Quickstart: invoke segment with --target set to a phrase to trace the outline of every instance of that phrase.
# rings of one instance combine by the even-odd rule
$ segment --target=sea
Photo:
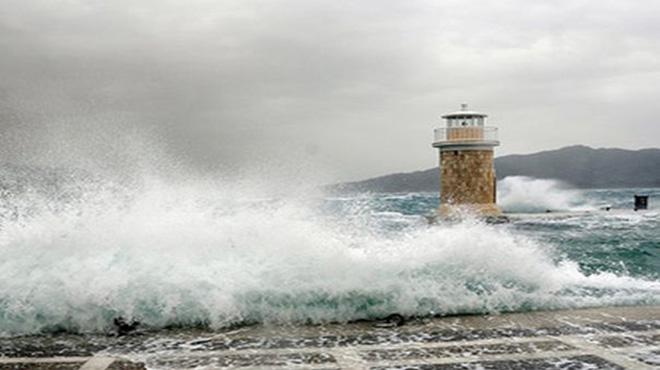
[[[413,317],[520,312],[569,308],[660,304],[660,189],[604,189],[578,190],[554,180],[519,177],[508,177],[498,182],[498,203],[510,218],[509,224],[488,224],[471,216],[460,222],[429,224],[427,218],[440,204],[437,192],[385,194],[374,193],[326,194],[322,192],[268,195],[241,186],[194,182],[174,184],[156,181],[136,186],[108,182],[79,173],[45,173],[16,169],[3,173],[0,189],[0,336],[49,335],[53,333],[104,333],[112,330],[115,317],[138,321],[148,330],[195,327],[221,329],[247,325],[311,324],[379,319],[392,314]],[[633,195],[649,195],[649,210],[633,211]]]

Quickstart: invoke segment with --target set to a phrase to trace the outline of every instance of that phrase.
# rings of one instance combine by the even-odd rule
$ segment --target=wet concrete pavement
[[[138,333],[121,337],[98,335],[69,335],[33,336],[0,339],[0,370],[33,369],[37,370],[72,369],[96,370],[177,369],[378,369],[641,369],[660,369],[660,306],[620,307],[478,316],[463,316],[415,320],[397,328],[371,322],[314,326],[253,326],[226,332],[213,332],[201,330],[180,330]]]

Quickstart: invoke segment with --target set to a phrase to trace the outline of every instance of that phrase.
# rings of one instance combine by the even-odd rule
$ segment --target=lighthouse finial
[[[468,105],[467,103],[462,103],[461,106],[461,110],[463,111],[467,111]]]

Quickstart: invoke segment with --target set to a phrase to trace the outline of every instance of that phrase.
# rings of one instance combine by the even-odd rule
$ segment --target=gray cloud
[[[222,170],[287,163],[315,169],[340,179],[355,179],[393,171],[421,169],[435,165],[436,155],[429,144],[440,115],[464,101],[490,114],[492,123],[500,126],[502,143],[499,154],[536,151],[577,143],[634,148],[657,146],[660,129],[656,100],[660,92],[660,4],[656,1],[441,1],[205,1],[40,1],[6,0],[0,4],[0,142],[5,161],[121,168],[136,165],[136,158],[156,166],[164,159],[204,170]]]

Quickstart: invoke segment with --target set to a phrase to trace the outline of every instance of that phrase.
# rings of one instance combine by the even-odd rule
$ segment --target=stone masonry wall
[[[440,152],[441,179],[441,204],[495,204],[495,172],[493,162],[493,150],[472,150],[458,151],[451,150]]]

